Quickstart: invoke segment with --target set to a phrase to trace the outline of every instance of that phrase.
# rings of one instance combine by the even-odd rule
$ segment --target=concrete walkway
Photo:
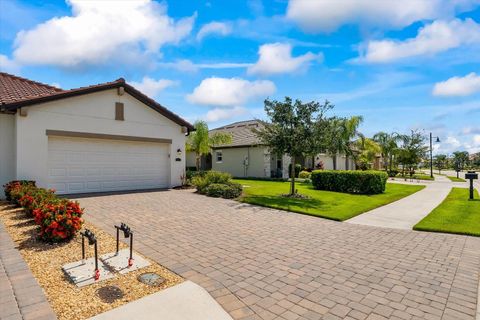
[[[158,319],[181,320],[232,320],[228,313],[224,311],[220,305],[212,298],[206,290],[190,281],[186,281],[175,286],[150,295],[101,314],[90,318],[92,320],[107,320],[111,319],[122,320],[129,320],[133,319],[140,320],[154,320]]]
[[[449,179],[444,176],[436,175],[434,182],[424,183],[426,188],[414,194],[397,201],[362,214],[346,221],[348,223],[390,228],[411,230],[413,226],[427,215],[444,200],[452,188],[453,184]]]

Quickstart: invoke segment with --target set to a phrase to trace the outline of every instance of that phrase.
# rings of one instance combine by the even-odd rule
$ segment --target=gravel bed
[[[115,278],[106,280],[95,284],[79,288],[69,281],[61,269],[62,265],[71,262],[81,260],[81,235],[77,236],[69,242],[56,244],[48,244],[36,238],[36,226],[32,218],[27,217],[23,210],[4,202],[0,202],[0,218],[5,225],[8,232],[45,293],[59,320],[68,319],[85,319],[177,284],[183,281],[181,277],[147,258],[153,265],[123,275],[117,274]],[[116,250],[116,239],[102,230],[95,227],[86,221],[84,227],[93,231],[99,242],[99,255]],[[97,290],[105,286],[117,286],[124,292],[123,297],[111,303],[104,303],[97,294]],[[166,279],[159,287],[151,287],[138,281],[136,276],[146,272],[154,272]],[[87,247],[87,258],[94,256],[93,247]],[[127,247],[124,243],[120,242],[121,249]]]

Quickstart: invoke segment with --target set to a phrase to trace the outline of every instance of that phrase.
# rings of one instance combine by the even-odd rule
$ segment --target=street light
[[[430,132],[430,175],[432,179],[433,177],[433,155],[432,138],[432,132]],[[440,143],[440,140],[438,136],[437,135],[435,143]]]

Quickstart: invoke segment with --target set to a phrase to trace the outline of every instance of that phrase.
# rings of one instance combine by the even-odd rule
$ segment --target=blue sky
[[[421,129],[439,136],[442,142],[435,147],[437,152],[450,152],[459,149],[477,153],[480,148],[480,0],[419,0],[389,1],[332,0],[170,1],[52,1],[34,0],[30,1],[2,0],[0,4],[0,68],[4,71],[67,89],[109,81],[122,77],[170,109],[188,120],[205,119],[213,127],[240,120],[264,117],[263,102],[264,98],[282,99],[287,95],[304,101],[329,99],[336,106],[332,113],[340,116],[363,115],[365,120],[360,130],[368,135],[381,131],[407,132],[411,129]]]

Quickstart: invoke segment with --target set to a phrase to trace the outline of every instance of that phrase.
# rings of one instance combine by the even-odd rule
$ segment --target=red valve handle
[[[133,258],[129,258],[128,263],[128,267],[131,267],[133,264]]]
[[[100,272],[97,268],[97,270],[95,270],[94,279],[97,280],[100,278]]]

